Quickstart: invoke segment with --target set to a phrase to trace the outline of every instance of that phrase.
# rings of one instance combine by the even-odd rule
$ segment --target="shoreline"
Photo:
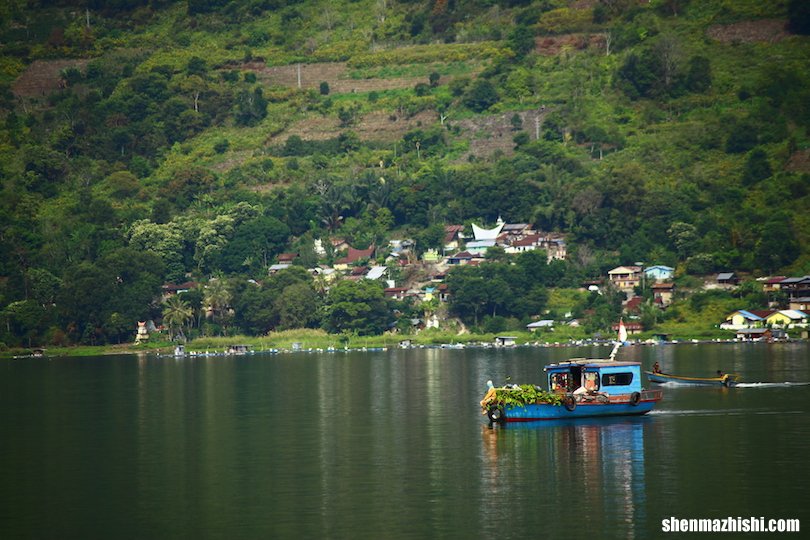
[[[592,339],[573,339],[565,341],[549,341],[517,339],[514,345],[494,345],[494,335],[484,334],[468,334],[449,341],[435,341],[431,339],[420,339],[416,336],[397,336],[395,340],[390,336],[352,337],[347,341],[341,341],[339,336],[331,336],[326,345],[323,339],[307,339],[303,335],[299,341],[289,341],[289,336],[285,339],[267,337],[263,338],[247,338],[243,336],[208,338],[201,338],[185,343],[185,354],[175,356],[174,351],[175,344],[168,342],[155,342],[144,345],[129,344],[65,347],[11,349],[0,353],[0,359],[15,359],[126,355],[145,355],[161,357],[193,357],[238,356],[262,354],[328,353],[420,349],[489,349],[502,350],[520,348],[612,347],[615,341]],[[749,344],[808,343],[803,339],[792,339],[765,341],[714,338],[708,339],[684,338],[661,341],[646,339],[628,340],[625,346],[658,346],[712,344]],[[247,344],[250,351],[238,353],[228,352],[228,346],[236,344]],[[402,341],[411,341],[406,346]]]

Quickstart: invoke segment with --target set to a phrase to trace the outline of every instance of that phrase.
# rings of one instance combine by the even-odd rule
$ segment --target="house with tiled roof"
[[[334,266],[338,270],[346,270],[349,266],[358,262],[364,259],[369,259],[373,257],[375,249],[375,246],[371,245],[368,249],[363,250],[352,248],[354,247],[349,246],[347,256],[336,260]]]

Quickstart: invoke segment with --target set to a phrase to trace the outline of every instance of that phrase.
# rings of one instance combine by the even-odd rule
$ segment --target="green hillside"
[[[533,271],[530,258],[448,280],[457,292],[477,279],[502,288],[449,306],[449,315],[478,326],[478,314],[524,321],[544,310],[548,287],[574,287],[616,265],[637,262],[674,266],[678,276],[731,271],[759,276],[810,274],[810,8],[800,1],[718,0],[543,0],[356,0],[193,0],[39,1],[10,0],[0,5],[0,343],[11,345],[130,342],[136,320],[163,319],[167,308],[159,302],[162,283],[202,282],[216,275],[223,291],[193,291],[168,319],[207,334],[307,327],[372,335],[430,313],[431,306],[392,305],[377,287],[345,281],[331,290],[301,271],[267,275],[279,253],[296,253],[299,266],[331,265],[338,256],[329,240],[343,239],[356,248],[386,246],[391,239],[415,239],[415,256],[443,245],[444,225],[493,224],[498,218],[566,236],[568,259]],[[418,270],[392,266],[390,276],[401,282],[413,279]],[[369,312],[347,314],[347,306],[362,299]],[[314,250],[321,239],[327,254]]]

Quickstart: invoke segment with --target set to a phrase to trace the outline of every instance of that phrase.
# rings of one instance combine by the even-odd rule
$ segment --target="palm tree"
[[[207,307],[212,313],[212,317],[215,322],[226,312],[231,301],[232,296],[224,280],[220,279],[211,279],[205,289],[205,303]]]
[[[193,311],[187,302],[177,295],[173,295],[164,302],[163,317],[164,324],[169,328],[170,334],[170,339],[173,339],[173,329],[178,328],[178,335],[184,337],[183,331],[183,327],[188,324],[193,317]]]

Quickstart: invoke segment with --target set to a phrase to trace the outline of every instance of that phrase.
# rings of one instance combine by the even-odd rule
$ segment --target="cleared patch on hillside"
[[[752,21],[744,21],[736,23],[724,25],[717,25],[710,27],[707,31],[707,35],[711,38],[724,43],[749,43],[758,42],[775,43],[787,37],[789,33],[786,29],[787,21],[783,19],[764,19]]]
[[[798,151],[792,154],[788,162],[785,167],[786,170],[792,172],[810,172],[810,149],[805,149],[807,150]]]
[[[338,137],[340,133],[350,131],[356,133],[361,140],[386,141],[394,141],[400,139],[405,133],[416,128],[430,126],[438,120],[435,111],[423,111],[411,117],[398,117],[387,112],[376,111],[362,116],[353,126],[341,127],[337,118],[331,117],[318,117],[308,118],[292,125],[287,131],[269,140],[268,145],[282,144],[289,136],[296,135],[305,140],[316,141]]]
[[[570,34],[543,36],[537,36],[535,39],[535,49],[537,53],[546,56],[556,56],[560,54],[564,51],[580,51],[589,49],[593,49],[603,51],[606,47],[606,39],[604,35],[600,34],[593,34],[575,33]]]
[[[43,97],[64,87],[64,82],[61,76],[61,71],[72,66],[83,71],[88,63],[86,59],[65,59],[61,60],[36,60],[13,82],[11,89],[15,96],[26,98]]]
[[[283,86],[293,88],[298,88],[300,74],[300,88],[305,89],[319,89],[321,82],[328,82],[330,89],[330,93],[347,93],[379,91],[406,88],[411,88],[419,82],[426,82],[426,77],[419,77],[352,79],[348,74],[350,69],[346,63],[324,63],[296,64],[284,66],[269,66],[255,62],[239,66],[243,69],[250,70],[256,73],[258,79],[265,84]]]
[[[549,109],[545,108],[518,112],[510,111],[502,114],[481,116],[452,123],[461,128],[461,137],[470,141],[469,152],[461,158],[468,159],[470,155],[480,158],[485,158],[495,154],[510,155],[514,153],[515,144],[513,140],[514,136],[521,131],[526,131],[532,140],[536,139],[537,132],[542,130],[542,126]],[[518,130],[513,129],[512,118],[516,113],[521,119],[522,127]]]

